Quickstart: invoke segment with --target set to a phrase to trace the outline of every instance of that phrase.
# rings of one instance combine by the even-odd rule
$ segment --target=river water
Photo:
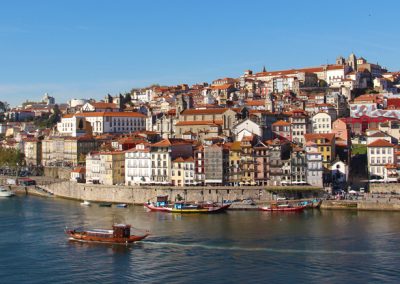
[[[147,212],[141,207],[126,208],[82,207],[79,202],[59,199],[47,199],[36,197],[17,197],[9,199],[0,199],[0,283],[74,283],[78,282],[113,283],[295,283],[400,283],[400,213],[378,212],[324,211],[312,210],[301,213],[276,213],[249,211],[237,211],[216,215],[177,215],[159,212]],[[125,222],[143,230],[150,230],[151,237],[130,247],[70,242],[63,232],[65,226],[81,226],[100,228],[109,228],[113,222]]]

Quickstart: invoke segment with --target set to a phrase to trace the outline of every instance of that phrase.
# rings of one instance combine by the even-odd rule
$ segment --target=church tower
[[[354,70],[352,71],[357,71],[357,59],[354,53],[351,53],[348,59],[348,62],[347,62],[349,66]]]

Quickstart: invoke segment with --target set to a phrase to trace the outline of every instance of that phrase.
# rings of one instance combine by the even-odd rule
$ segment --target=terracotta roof
[[[212,108],[210,109],[187,109],[182,112],[181,115],[200,115],[217,114],[222,114],[231,109],[227,108]]]
[[[326,139],[330,141],[331,141],[335,138],[335,134],[333,133],[308,133],[303,135],[306,141],[312,141],[318,139]]]
[[[396,146],[387,141],[383,139],[379,139],[375,141],[369,144],[368,143],[368,147],[392,147]]]
[[[98,102],[94,103],[89,103],[92,105],[96,108],[106,109],[107,108],[117,109],[119,108],[116,104],[112,103]]]
[[[221,120],[213,120],[215,121],[209,120],[204,120],[202,121],[180,121],[176,123],[176,126],[182,126],[199,125],[222,125],[223,123],[223,121]]]
[[[215,85],[211,86],[212,89],[217,90],[221,90],[228,89],[232,87],[232,84],[224,84],[222,85]]]
[[[86,172],[86,168],[82,167],[77,167],[73,169],[72,172],[77,173],[85,173]]]
[[[191,141],[185,140],[186,139],[173,138],[169,138],[160,141],[150,145],[153,147],[168,147],[172,145],[179,145],[192,144]]]
[[[71,118],[75,116],[81,117],[79,116],[88,117],[138,117],[145,118],[146,116],[141,113],[135,112],[83,112],[85,113],[81,113],[67,114],[62,117],[65,118]]]
[[[281,120],[275,122],[271,125],[276,126],[290,126],[291,124],[291,123]]]

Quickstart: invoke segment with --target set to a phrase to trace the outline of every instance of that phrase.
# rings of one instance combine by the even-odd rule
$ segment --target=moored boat
[[[99,207],[112,207],[112,203],[101,203],[100,202]]]
[[[116,207],[119,208],[126,208],[129,206],[125,203],[120,203],[122,204],[116,204]]]
[[[263,211],[268,211],[273,212],[277,211],[286,212],[298,212],[302,211],[307,207],[304,205],[300,205],[282,204],[271,204],[270,206],[260,207],[259,209]]]
[[[84,201],[81,203],[79,203],[83,206],[91,206],[91,203],[90,202],[85,200],[86,201]]]
[[[87,242],[92,242],[114,244],[129,244],[138,241],[142,240],[150,234],[147,232],[140,235],[131,235],[131,225],[123,224],[116,224],[112,226],[112,229],[91,229],[87,230],[77,229],[66,229],[65,233],[69,236],[70,240],[76,241]]]
[[[315,199],[311,200],[308,200],[302,201],[298,204],[304,206],[308,209],[316,209],[320,208],[320,207],[322,203],[322,199]]]
[[[144,203],[144,207],[152,211],[156,211],[174,213],[218,213],[226,211],[230,207],[231,203],[227,204],[207,203],[200,203],[180,202],[176,202],[171,205],[168,201],[168,196],[157,196],[157,202],[153,203],[150,202]]]
[[[13,192],[2,187],[0,187],[0,197],[11,197],[15,195]]]

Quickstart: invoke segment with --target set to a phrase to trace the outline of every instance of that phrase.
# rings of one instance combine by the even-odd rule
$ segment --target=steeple
[[[267,72],[264,64],[262,71],[263,73]]]

